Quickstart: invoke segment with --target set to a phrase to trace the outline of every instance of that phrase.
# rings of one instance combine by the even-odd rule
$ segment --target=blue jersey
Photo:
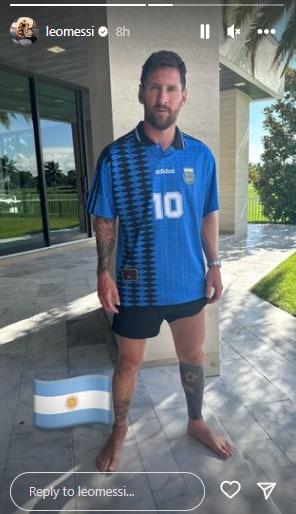
[[[201,228],[203,217],[218,209],[218,199],[215,163],[212,153],[205,144],[183,133],[177,127],[173,145],[164,151],[160,144],[154,143],[145,135],[142,121],[136,128],[106,147],[99,158],[88,199],[87,210],[95,216],[111,219],[119,218],[119,224],[116,275],[121,304],[127,306],[170,305],[192,301],[205,295],[205,270],[201,236]]]

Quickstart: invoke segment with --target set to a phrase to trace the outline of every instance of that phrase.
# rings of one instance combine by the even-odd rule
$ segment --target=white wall
[[[220,227],[222,232],[234,234],[237,237],[246,234],[247,228],[248,175],[249,131],[249,100],[248,96],[236,89],[221,92],[220,109],[220,199],[221,206]]]

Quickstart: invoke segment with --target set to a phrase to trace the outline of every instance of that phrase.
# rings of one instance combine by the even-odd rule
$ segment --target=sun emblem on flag
[[[76,396],[72,395],[68,397],[67,396],[66,403],[66,408],[71,409],[69,410],[75,409],[78,405],[78,397]]]

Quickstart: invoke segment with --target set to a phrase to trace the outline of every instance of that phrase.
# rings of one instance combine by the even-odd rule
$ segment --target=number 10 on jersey
[[[181,193],[177,191],[171,191],[173,192],[159,193],[154,193],[153,198],[155,218],[156,220],[160,220],[166,218],[180,218],[183,214],[183,198]]]

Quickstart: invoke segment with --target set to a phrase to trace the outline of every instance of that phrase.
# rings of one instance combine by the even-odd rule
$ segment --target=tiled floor
[[[4,514],[27,512],[61,511],[92,512],[101,509],[134,512],[141,510],[163,512],[189,511],[204,514],[295,514],[296,492],[296,319],[265,303],[248,292],[250,286],[295,250],[296,235],[295,227],[250,226],[248,237],[235,242],[229,239],[222,240],[223,274],[225,288],[220,310],[221,358],[221,376],[206,380],[204,415],[214,429],[227,435],[235,447],[235,454],[227,463],[215,457],[209,450],[186,435],[186,408],[176,365],[141,369],[130,413],[130,427],[119,470],[126,473],[103,477],[96,474],[95,455],[109,433],[106,426],[90,425],[61,430],[43,431],[34,428],[32,422],[32,378],[53,379],[91,373],[112,374],[113,340],[103,313],[98,307],[94,276],[96,258],[93,240],[60,248],[0,261],[0,388],[0,484],[0,512]],[[58,499],[45,502],[37,497],[30,499],[28,491],[32,483],[41,488],[55,487],[61,489]],[[134,496],[100,498],[90,495],[98,486],[98,478],[101,489],[126,486],[126,491],[134,491]],[[231,499],[222,494],[219,484],[224,481],[240,481],[242,490]],[[275,489],[267,501],[256,482],[277,482]],[[196,474],[205,483],[205,499],[198,508],[193,508],[202,500],[204,489]],[[87,496],[77,495],[78,484],[88,491]],[[19,508],[10,500],[11,482],[19,475],[12,487],[12,495]],[[236,485],[226,484],[230,494]]]

